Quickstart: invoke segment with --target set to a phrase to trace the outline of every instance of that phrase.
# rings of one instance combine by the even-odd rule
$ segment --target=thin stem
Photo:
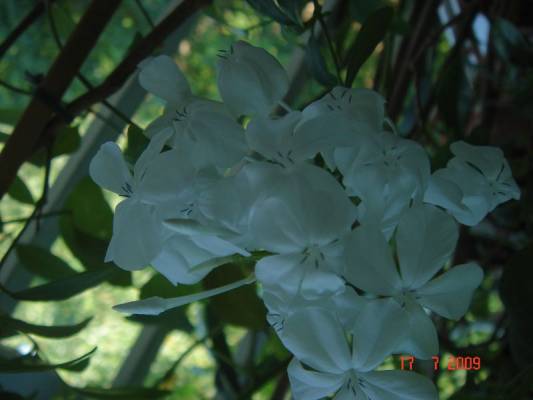
[[[142,1],[140,0],[135,0],[135,2],[138,8],[149,25],[152,29],[156,26],[155,25],[146,9],[142,3]]]
[[[338,82],[342,82],[341,76],[341,72],[340,63],[330,35],[328,30],[327,25],[324,20],[321,7],[317,0],[313,0],[315,11],[317,18],[326,38],[327,43],[333,60],[335,65]]]
[[[3,221],[3,225],[13,224],[25,222],[26,222],[37,217],[31,215],[30,216]],[[58,216],[70,213],[68,210],[61,210],[57,211],[52,211],[47,213],[43,213],[38,217],[42,218],[45,218]]]
[[[0,81],[0,85],[13,92],[19,94],[30,96],[33,94],[31,91],[15,86],[5,81],[1,80]]]
[[[49,6],[47,1],[47,14],[50,27],[54,39],[59,50],[62,51],[64,46],[59,34],[52,11]],[[113,113],[120,119],[126,123],[134,126],[139,129],[141,129],[140,127],[123,113],[106,100],[104,98],[101,102],[105,107]],[[83,85],[87,90],[92,90],[94,87],[86,77],[79,71],[76,77]]]

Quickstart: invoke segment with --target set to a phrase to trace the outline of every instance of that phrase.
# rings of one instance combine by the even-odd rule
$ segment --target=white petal
[[[236,115],[268,114],[282,98],[288,90],[288,78],[287,74],[279,62],[265,50],[242,41],[239,41],[232,46],[231,53],[221,59],[217,65],[217,81],[220,94],[225,103],[232,111]]]
[[[456,141],[450,145],[451,152],[460,160],[471,163],[475,166],[488,178],[495,178],[498,174],[501,168],[501,162],[504,158],[503,151],[499,148],[491,146],[477,146],[471,145],[463,141]]]
[[[293,137],[295,127],[300,120],[301,116],[300,112],[295,111],[278,118],[271,118],[267,116],[258,116],[252,119],[247,127],[246,136],[250,148],[258,152],[268,159],[277,161],[284,164],[290,162],[294,157],[291,141]]]
[[[221,103],[202,100],[196,100],[187,105],[185,109],[185,116],[178,121],[174,121],[173,126],[176,132],[173,143],[174,147],[184,147],[195,155],[191,157],[197,166],[205,166],[214,165],[221,168],[230,168],[243,158],[248,150],[245,141],[244,129],[229,113]]]
[[[258,281],[262,283],[267,289],[276,293],[281,290],[283,293],[296,294],[298,291],[305,273],[304,265],[300,264],[302,254],[287,254],[264,257],[255,265],[255,270]]]
[[[393,353],[404,339],[407,326],[407,315],[397,302],[390,298],[388,299],[377,299],[366,303],[355,322],[352,332],[354,334],[353,345],[353,365],[355,370],[364,372],[372,370],[382,363],[386,357]]]
[[[291,391],[295,400],[316,400],[324,398],[338,390],[338,389],[343,383],[344,378],[342,374],[332,374],[312,371],[304,368],[301,363],[294,359],[290,362],[287,371],[291,387]]]
[[[360,375],[364,382],[363,391],[367,394],[369,398],[383,400],[438,400],[438,394],[436,389],[432,382],[422,375],[413,372],[403,371],[378,371],[374,372],[370,372]]]
[[[162,55],[156,57],[150,58],[142,62],[139,66],[140,70],[139,77],[139,81],[141,86],[148,91],[172,104],[179,104],[188,99],[191,95],[189,85],[185,77],[176,64],[169,56]]]
[[[370,225],[364,225],[357,228],[347,237],[345,246],[346,262],[346,267],[345,276],[349,282],[359,288],[376,295],[393,295],[399,292],[401,287],[401,281],[391,254],[391,250],[381,231]]]
[[[400,221],[397,229],[396,238],[397,250],[402,278],[407,288],[414,289],[419,287],[425,283],[442,268],[447,260],[451,257],[458,239],[458,227],[455,221],[447,214],[435,207],[428,205],[422,205],[412,208],[405,212]]]
[[[139,157],[134,167],[134,175],[137,180],[140,180],[146,171],[150,163],[154,161],[160,154],[165,144],[172,135],[172,130],[169,128],[167,128],[153,136],[150,141],[147,147]]]
[[[106,261],[113,261],[120,267],[129,270],[133,270],[140,269],[150,264],[153,259],[158,255],[162,247],[162,233],[163,229],[153,206],[147,205],[134,200],[125,200],[116,207],[113,225],[113,236],[108,249],[106,257]]]
[[[344,332],[339,322],[333,314],[321,308],[316,307],[299,310],[294,313],[285,321],[283,335],[282,339],[284,344],[295,356],[300,361],[321,372],[336,374],[340,374],[350,369],[350,353]]]
[[[469,306],[474,291],[480,284],[483,278],[483,271],[476,263],[469,263],[454,267],[445,273],[432,280],[415,292],[420,296],[419,303],[444,317],[457,320],[465,314]]]
[[[408,325],[404,341],[399,346],[396,352],[411,355],[417,358],[428,359],[438,354],[439,346],[437,333],[434,325],[431,319],[422,308],[421,306],[416,303],[407,302],[405,310],[408,315],[407,319]]]
[[[255,276],[252,274],[246,278],[217,288],[190,295],[171,298],[151,297],[143,300],[130,302],[117,305],[113,307],[116,311],[132,314],[153,315],[158,315],[165,311],[188,304],[215,296],[255,282]]]
[[[97,153],[91,161],[89,168],[89,172],[92,179],[100,186],[115,193],[123,195],[131,195],[131,192],[128,190],[127,185],[132,185],[132,176],[130,172],[118,145],[113,142],[107,142],[102,145]]]
[[[308,266],[301,285],[301,295],[306,299],[311,300],[325,297],[329,297],[343,292],[345,288],[345,281],[333,272],[323,269],[316,269],[312,266]]]

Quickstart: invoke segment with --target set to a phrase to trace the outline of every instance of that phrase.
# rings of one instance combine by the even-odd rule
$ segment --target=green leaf
[[[394,15],[393,7],[386,6],[374,11],[366,20],[362,26],[350,50],[346,60],[347,69],[346,86],[351,87],[358,72],[361,67],[371,55],[376,47],[384,38]]]
[[[23,110],[22,109],[10,108],[0,108],[0,123],[12,126],[15,126],[20,118],[23,112]]]
[[[151,399],[162,398],[169,395],[171,392],[151,388],[137,387],[113,388],[107,389],[92,387],[79,388],[67,386],[72,390],[88,398],[103,399],[121,399],[132,400]]]
[[[25,333],[50,338],[62,338],[69,337],[81,331],[88,325],[92,318],[88,318],[79,323],[73,325],[53,326],[47,326],[31,324],[24,321],[12,318],[8,316],[0,316],[0,322],[2,329],[24,332]]]
[[[258,298],[255,285],[247,285],[217,296],[210,304],[220,320],[227,323],[256,330],[263,329],[266,325],[266,309],[262,301]],[[233,264],[227,264],[214,270],[204,278],[203,282],[206,289],[213,289],[241,279],[248,275],[239,265]]]
[[[68,126],[60,129],[57,133],[57,138],[54,142],[52,154],[53,158],[54,157],[61,155],[73,153],[75,151],[79,148],[81,142],[81,138],[77,127]]]
[[[33,287],[16,292],[10,292],[9,295],[17,300],[26,301],[53,301],[64,300],[74,296],[100,284],[108,279],[111,275],[117,271],[115,268],[111,267],[104,268],[86,271],[72,275],[41,285]]]
[[[108,244],[107,240],[98,239],[79,230],[73,225],[73,219],[71,215],[66,214],[61,216],[59,221],[62,237],[67,246],[74,255],[83,265],[88,270],[98,270],[110,268],[114,268],[115,272],[109,277],[108,282],[113,285],[124,287],[132,285],[131,271],[126,271],[121,269],[111,262],[107,263],[104,261]]]
[[[97,349],[96,347],[89,352],[75,359],[69,361],[53,364],[47,363],[35,357],[24,356],[13,359],[4,359],[0,360],[0,373],[15,373],[38,372],[58,369],[74,371],[81,371],[88,366],[90,358]]]
[[[159,296],[165,298],[169,298],[192,294],[201,290],[200,284],[192,285],[182,285],[180,284],[175,286],[171,283],[161,274],[157,273],[146,283],[144,284],[140,290],[139,297],[142,299],[154,296]]]
[[[260,13],[263,14],[284,25],[294,25],[296,21],[294,21],[281,10],[273,0],[246,0],[250,5]]]
[[[505,60],[522,61],[526,65],[533,60],[533,48],[519,29],[514,24],[507,20],[502,18],[497,18],[494,22],[492,26],[494,41],[494,47],[498,55]]]
[[[46,250],[37,246],[31,245],[21,244],[16,247],[17,256],[24,268],[33,274],[48,279],[53,280],[67,276],[75,272],[65,261]]]
[[[308,42],[305,53],[307,64],[313,77],[321,84],[324,86],[329,87],[335,86],[337,83],[337,78],[329,71],[326,63],[322,53],[320,49],[320,45],[317,39],[312,35],[311,35]]]
[[[112,234],[113,212],[104,197],[101,188],[92,181],[89,177],[85,177],[79,182],[71,193],[67,201],[67,207],[72,213],[72,220],[76,229],[95,238],[107,240],[111,238]]]
[[[4,132],[1,132],[0,130],[0,143],[5,143],[8,139],[10,135]]]
[[[126,132],[127,144],[124,153],[125,158],[131,162],[132,164],[136,161],[147,146],[149,142],[149,140],[144,134],[141,129],[134,125],[129,125]]]
[[[14,199],[22,203],[27,204],[33,205],[34,201],[33,197],[30,191],[22,179],[16,176],[13,182],[8,191],[9,196]]]

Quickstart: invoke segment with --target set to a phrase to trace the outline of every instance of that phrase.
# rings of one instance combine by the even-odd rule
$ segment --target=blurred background
[[[416,362],[416,368],[435,380],[442,399],[533,399],[533,296],[533,241],[533,0],[327,0],[323,1],[275,0],[0,0],[0,399],[48,398],[290,399],[285,369],[290,357],[266,323],[264,306],[251,286],[154,317],[127,317],[112,310],[112,305],[155,295],[173,297],[236,280],[237,269],[221,267],[212,272],[203,283],[192,287],[174,287],[151,268],[129,273],[102,261],[112,232],[112,210],[119,199],[96,186],[88,177],[88,163],[103,142],[115,139],[133,161],[147,144],[141,130],[162,112],[164,105],[138,86],[135,65],[151,54],[170,54],[188,77],[194,94],[218,100],[215,71],[217,52],[240,38],[265,49],[281,60],[292,82],[285,101],[296,110],[318,98],[345,78],[353,78],[353,87],[374,88],[387,98],[388,114],[402,136],[419,141],[431,154],[433,170],[444,166],[450,157],[448,145],[455,140],[502,147],[522,192],[521,200],[502,204],[477,227],[462,230],[454,263],[476,260],[486,272],[482,287],[476,292],[470,312],[459,321],[436,320],[441,341],[442,368],[434,371],[432,362]],[[447,370],[449,356],[478,356],[481,360],[480,370]],[[400,366],[398,357],[387,360],[387,366]]]

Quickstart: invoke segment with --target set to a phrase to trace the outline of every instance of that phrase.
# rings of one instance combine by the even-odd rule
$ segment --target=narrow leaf
[[[351,87],[358,72],[361,67],[371,55],[378,44],[384,39],[393,16],[393,7],[386,6],[377,10],[370,15],[362,26],[353,44],[347,57],[347,65],[348,67],[346,81],[346,86]]]
[[[13,330],[44,337],[53,338],[63,338],[71,336],[79,332],[88,325],[92,318],[88,318],[78,324],[58,326],[48,326],[32,324],[6,316],[0,316],[0,322],[2,329]]]
[[[87,367],[90,358],[97,349],[96,347],[89,352],[75,359],[65,362],[53,364],[47,363],[35,357],[27,357],[25,356],[13,359],[7,359],[0,360],[0,373],[13,373],[36,372],[47,371],[57,369],[76,371],[80,371]]]
[[[107,279],[115,272],[115,268],[101,268],[101,269],[86,271],[79,273],[38,286],[29,288],[18,292],[10,292],[9,295],[17,300],[30,301],[53,301],[64,300],[74,296],[101,283]]]
[[[305,54],[307,63],[309,67],[310,71],[315,79],[321,84],[327,87],[333,87],[337,82],[337,80],[333,74],[329,72],[327,65],[320,49],[320,45],[316,38],[312,34],[309,39]]]
[[[18,258],[23,265],[25,269],[34,274],[41,277],[52,280],[58,279],[69,275],[75,272],[65,261],[46,250],[37,246],[21,244],[17,246],[16,250]]]
[[[294,23],[291,18],[284,14],[283,12],[276,4],[273,0],[246,0],[250,5],[259,12],[284,25],[293,25]]]
[[[30,191],[22,179],[16,176],[8,191],[9,196],[14,199],[22,203],[27,204],[34,204],[34,200],[32,195]]]
[[[70,389],[80,394],[85,398],[106,399],[124,399],[129,400],[136,399],[153,399],[162,398],[169,395],[171,392],[156,389],[140,387],[114,388],[107,389],[92,387],[78,388],[69,386]]]
[[[241,280],[213,289],[190,295],[167,299],[159,297],[151,297],[147,299],[120,304],[113,307],[116,311],[133,314],[158,315],[165,311],[197,301],[209,298],[229,291],[245,285],[251,284],[256,281],[254,274],[251,275]]]

